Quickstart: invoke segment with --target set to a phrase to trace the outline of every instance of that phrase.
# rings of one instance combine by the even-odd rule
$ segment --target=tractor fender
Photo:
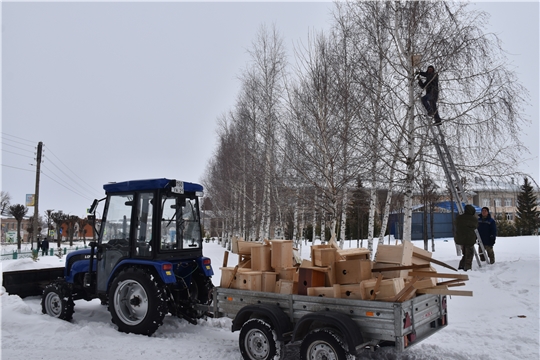
[[[214,275],[213,268],[212,270],[211,262],[210,258],[206,257],[200,257],[196,259],[197,263],[197,264],[202,271],[206,277],[210,277]]]
[[[107,290],[117,274],[124,268],[129,266],[142,267],[148,267],[154,270],[157,275],[165,284],[177,282],[175,275],[173,271],[172,263],[165,261],[155,261],[147,260],[131,259],[127,259],[119,262],[115,267],[111,273],[108,280],[107,284]],[[170,265],[170,270],[164,270],[163,265]]]
[[[232,323],[232,330],[233,332],[241,329],[243,324],[249,319],[256,318],[264,319],[268,321],[276,332],[277,340],[284,340],[284,334],[290,332],[292,329],[292,325],[288,316],[276,305],[264,304],[255,304],[253,305],[248,305],[242,308],[236,315]]]
[[[320,311],[318,312],[310,313],[304,316],[296,323],[291,342],[300,341],[311,331],[317,328],[334,328],[343,336],[343,340],[348,347],[349,352],[353,355],[356,355],[356,347],[363,343],[363,337],[357,324],[348,316],[342,313],[330,311]]]
[[[85,273],[89,272],[89,267],[90,263],[88,259],[83,259],[75,261],[71,265],[70,263],[70,268],[66,267],[65,270],[65,278],[67,282],[72,283],[74,282],[75,278],[76,275],[80,273]],[[92,269],[96,269],[97,265],[97,260],[95,259],[94,258],[93,265]]]

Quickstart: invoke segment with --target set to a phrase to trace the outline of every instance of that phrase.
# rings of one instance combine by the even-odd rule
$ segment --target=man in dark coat
[[[466,205],[463,214],[458,215],[455,222],[456,229],[455,230],[455,243],[461,246],[463,255],[458,268],[466,271],[471,270],[474,253],[474,245],[476,242],[476,236],[475,229],[477,229],[478,223],[475,213],[476,213],[475,208],[471,205]]]
[[[49,243],[47,238],[44,238],[41,244],[42,252],[42,256],[48,255],[47,254],[49,247]]]
[[[421,99],[423,104],[427,111],[430,116],[434,116],[435,122],[438,125],[441,121],[437,108],[437,104],[439,91],[438,80],[438,75],[435,71],[434,66],[428,66],[427,72],[418,72],[418,83],[422,89],[426,89],[426,93]],[[424,83],[419,77],[423,77],[426,79]]]
[[[497,232],[495,220],[490,215],[488,207],[483,207],[481,213],[478,218],[478,231],[485,249],[489,258],[490,263],[493,264],[495,261],[495,257],[493,247],[495,243]],[[479,252],[481,260],[485,262],[485,258],[480,246],[479,248]]]

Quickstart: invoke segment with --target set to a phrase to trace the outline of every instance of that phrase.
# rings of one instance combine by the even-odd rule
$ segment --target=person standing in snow
[[[472,265],[474,254],[474,245],[476,242],[476,235],[475,231],[478,225],[478,221],[475,215],[476,213],[475,208],[471,205],[466,205],[463,214],[458,215],[455,222],[455,235],[454,239],[456,244],[461,246],[463,255],[458,267],[458,269],[467,271],[472,269]]]
[[[497,232],[495,220],[490,215],[488,207],[483,207],[481,213],[478,218],[478,231],[485,249],[489,258],[490,263],[493,264],[495,261],[495,257],[493,247],[495,243]],[[481,260],[485,262],[485,257],[479,245],[479,252]]]
[[[44,239],[41,244],[42,252],[42,256],[46,256],[49,248],[49,243],[47,238],[44,238]]]
[[[429,65],[426,72],[417,72],[418,78],[418,83],[422,89],[426,89],[426,93],[421,99],[424,106],[428,112],[428,115],[433,116],[436,124],[439,124],[441,121],[437,108],[437,104],[439,91],[438,80],[438,75],[435,71],[434,67]],[[420,77],[425,77],[425,82],[420,79]]]

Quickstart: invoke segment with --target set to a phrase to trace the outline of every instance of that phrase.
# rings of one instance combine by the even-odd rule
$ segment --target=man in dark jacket
[[[495,261],[495,257],[493,247],[495,243],[497,232],[495,220],[490,215],[488,207],[483,207],[481,213],[478,218],[478,231],[485,249],[489,258],[490,263],[493,264]],[[479,252],[481,260],[485,262],[485,258],[481,248],[479,246]]]
[[[458,267],[458,268],[466,271],[471,270],[474,253],[474,245],[476,242],[476,238],[475,229],[477,229],[478,223],[475,213],[476,213],[475,208],[471,205],[466,205],[463,214],[458,215],[455,222],[456,229],[455,230],[455,243],[461,246],[463,255]]]
[[[421,99],[423,104],[427,111],[430,116],[434,116],[435,122],[438,125],[441,121],[437,108],[438,95],[439,91],[438,80],[438,75],[435,71],[434,66],[428,66],[427,72],[418,72],[418,83],[422,89],[426,89],[426,93]],[[424,83],[419,77],[423,77],[426,79]]]
[[[42,252],[42,256],[46,256],[49,248],[49,243],[47,238],[44,238],[44,239],[41,244]]]

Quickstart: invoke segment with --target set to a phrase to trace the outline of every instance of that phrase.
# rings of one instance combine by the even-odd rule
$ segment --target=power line
[[[53,165],[61,172],[70,180],[75,184],[79,186],[80,188],[86,190],[84,191],[88,191],[88,189],[84,187],[78,182],[76,181],[72,178],[57,165],[52,161],[48,161]],[[49,168],[48,170],[52,172],[51,168],[50,170]]]
[[[64,174],[67,179],[69,179],[72,184],[66,185],[61,184],[46,174],[43,174],[48,177],[52,180],[58,183],[69,190],[79,195],[85,197],[74,189],[76,188],[83,190],[89,194],[91,193],[92,185],[89,184],[66,165],[49,147],[45,148],[62,164],[62,167],[59,166],[53,160],[53,158],[48,158],[49,162],[53,165]],[[33,144],[31,145],[20,142],[7,138],[5,140],[21,144],[21,145],[34,147],[36,142],[6,133],[2,133],[2,136],[6,136],[26,142]],[[62,168],[66,169],[76,176],[80,181],[75,180],[64,171]],[[23,149],[15,146],[11,144],[7,143],[6,145],[16,148],[20,150],[31,152],[36,152],[33,150]],[[48,170],[50,173],[58,178],[62,178],[49,168]],[[24,155],[2,149],[2,151],[13,153],[17,155],[24,156]],[[11,166],[6,165],[6,166],[22,170],[31,171],[31,170],[22,169]],[[89,187],[87,188],[81,185],[81,181]],[[66,187],[71,185],[71,188]],[[67,181],[63,181],[67,184]]]
[[[34,157],[26,155],[21,154],[7,150],[2,149],[3,152],[11,153],[17,155],[28,158],[33,159],[34,159]]]
[[[2,164],[2,166],[12,168],[21,170],[26,171],[34,172],[34,170],[25,169],[12,166],[4,164]]]
[[[73,171],[65,164],[53,153],[48,147],[47,149],[48,151],[52,153],[53,156],[57,158],[60,162],[61,163],[78,178],[91,188],[92,188],[92,185],[91,185],[86,182],[79,176]]]
[[[2,134],[8,136],[21,140],[29,142],[33,144],[37,143],[36,141],[32,141],[27,139],[22,138],[2,132]]]
[[[65,183],[65,187],[69,187],[73,189],[73,191],[80,191],[76,189],[71,185],[69,184],[59,176],[50,169],[47,166],[43,165],[45,169],[46,169],[52,174]],[[81,189],[83,189],[86,191],[88,191],[89,190],[81,186]],[[60,169],[58,170],[62,171],[68,178],[70,177],[66,174]],[[88,195],[92,195],[89,191],[87,194]],[[74,180],[70,178],[72,181]],[[57,166],[54,164],[53,164],[53,165]]]
[[[3,142],[6,141],[10,141],[14,143],[30,147],[35,148],[35,145],[26,144],[21,142],[10,139],[4,138],[2,138]],[[13,146],[15,145],[9,144],[2,143],[5,145]],[[27,151],[32,151],[30,150],[24,150]]]
[[[71,189],[64,185],[60,183],[45,173],[42,172],[43,175],[55,182],[61,186],[81,197],[91,201],[94,199],[85,196],[72,189]]]

